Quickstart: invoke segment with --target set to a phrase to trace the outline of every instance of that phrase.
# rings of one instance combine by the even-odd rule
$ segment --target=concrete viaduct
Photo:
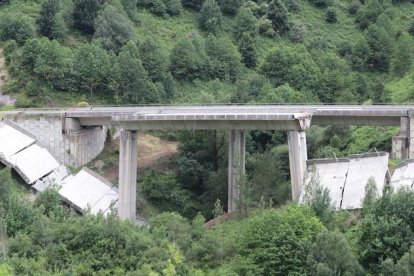
[[[116,126],[121,128],[120,145],[119,186],[119,198],[118,213],[121,218],[135,220],[136,200],[137,151],[137,130],[229,130],[228,211],[235,211],[239,190],[239,181],[245,166],[245,130],[287,130],[292,188],[292,200],[298,201],[306,169],[307,152],[305,130],[313,125],[400,126],[400,132],[398,136],[393,137],[392,145],[393,149],[392,156],[397,159],[403,159],[414,158],[414,106],[394,105],[375,106],[369,105],[340,105],[336,106],[326,105],[209,105],[205,106],[154,106],[132,107],[90,107],[53,110],[35,109],[24,109],[0,113],[0,117],[30,116],[48,114],[61,114],[63,136],[102,126]]]

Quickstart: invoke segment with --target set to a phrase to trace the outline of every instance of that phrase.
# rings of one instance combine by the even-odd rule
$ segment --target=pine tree
[[[80,30],[86,34],[93,34],[95,30],[94,25],[95,18],[97,17],[99,12],[103,7],[104,0],[74,0],[74,6],[73,15],[74,27]]]
[[[239,41],[238,42],[239,46],[239,50],[242,56],[242,61],[247,67],[252,68],[256,67],[257,63],[257,51],[256,42],[254,37],[248,33],[243,33],[243,34]]]
[[[337,13],[335,9],[331,7],[329,8],[328,8],[326,13],[325,16],[325,21],[328,23],[336,23],[337,21]]]

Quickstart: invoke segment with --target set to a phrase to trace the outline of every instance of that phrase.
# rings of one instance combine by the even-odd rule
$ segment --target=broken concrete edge
[[[414,163],[414,159],[410,159],[403,161],[394,166],[394,170],[405,166],[411,163]]]
[[[318,164],[322,164],[336,162],[350,162],[350,160],[355,159],[367,158],[374,157],[383,156],[387,156],[390,154],[389,153],[381,151],[377,152],[372,152],[360,154],[355,154],[347,156],[349,157],[335,158],[327,158],[315,159],[307,160],[307,165]],[[414,162],[414,160],[411,161]]]
[[[96,178],[109,187],[117,192],[118,192],[118,187],[116,186],[105,178],[97,173],[93,171],[87,167],[83,167],[82,170],[90,174]]]

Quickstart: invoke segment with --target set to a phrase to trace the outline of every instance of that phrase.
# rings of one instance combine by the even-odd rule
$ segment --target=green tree
[[[405,75],[410,69],[413,63],[413,42],[411,37],[406,33],[402,33],[398,39],[397,43],[395,46],[392,57],[391,66],[392,72],[396,75],[401,77]]]
[[[147,72],[143,66],[141,60],[135,56],[139,50],[131,44],[126,45],[129,46],[122,49],[117,58],[117,63],[119,68],[118,83],[119,96],[122,101],[126,103],[151,103],[159,101],[159,95],[156,87],[150,80]]]
[[[192,80],[198,78],[202,79],[207,77],[205,75],[206,71],[207,59],[204,48],[204,41],[198,37],[194,38],[181,39],[172,50],[170,54],[170,70],[173,76],[178,79]]]
[[[7,169],[3,169],[1,170],[0,171],[0,209],[6,207],[8,203],[10,196],[12,192],[12,187],[13,183],[11,178],[10,176],[11,171]]]
[[[239,50],[241,54],[242,58],[242,62],[249,68],[253,68],[256,67],[258,58],[257,55],[257,49],[255,37],[254,37],[247,33],[244,33],[238,42],[239,46]]]
[[[139,53],[144,67],[147,71],[149,76],[154,82],[161,81],[166,77],[168,66],[168,58],[165,51],[159,46],[160,42],[151,37],[146,37],[139,45],[138,50],[139,48]]]
[[[338,231],[333,232],[323,231],[318,234],[315,241],[311,247],[307,259],[308,271],[309,275],[317,275],[321,276],[326,275],[364,275],[363,270],[343,234]]]
[[[202,8],[201,8],[198,20],[198,24],[200,28],[201,29],[209,33],[213,33],[214,34],[218,33],[221,29],[222,25],[222,14],[220,8],[216,2],[215,0],[206,0],[203,4]]]
[[[78,29],[86,34],[93,34],[95,30],[94,27],[94,23],[96,18],[103,7],[105,0],[74,0],[73,19],[74,23],[74,27]]]
[[[133,34],[133,29],[129,21],[112,6],[107,6],[103,12],[96,19],[94,25],[95,32],[94,37],[96,38],[100,38],[104,47],[117,53],[123,45],[124,45],[132,38]]]
[[[267,13],[267,17],[272,23],[274,30],[280,34],[283,34],[289,30],[290,26],[289,14],[287,9],[283,2],[280,0],[272,0],[272,1],[269,5]]]
[[[216,37],[212,35],[207,37],[205,43],[205,47],[206,53],[209,57],[208,70],[209,75],[212,79],[217,78],[224,80],[235,81],[240,73],[241,65],[241,59],[240,55],[235,46],[230,40],[224,37]]]
[[[116,76],[113,71],[114,67],[114,57],[109,54],[101,47],[98,44],[93,43],[82,45],[76,52],[74,58],[77,62],[74,65],[74,69],[79,81],[79,85],[81,89],[85,89],[90,95],[91,100],[92,100],[96,91],[100,92],[103,97],[105,92],[110,92],[114,79]]]
[[[395,266],[395,273],[392,275],[399,276],[410,275],[414,274],[414,246],[411,246],[410,250],[404,254]]]
[[[268,54],[265,58],[259,69],[259,72],[266,76],[276,87],[288,83],[293,88],[297,90],[316,89],[317,85],[319,85],[320,70],[306,49],[302,47],[297,47],[279,46]]]
[[[363,208],[364,212],[369,212],[369,210],[373,207],[376,200],[378,196],[377,189],[375,181],[376,180],[372,177],[371,176],[368,180],[367,184],[365,186],[365,195],[363,201]]]
[[[235,18],[235,36],[236,40],[240,40],[244,34],[247,34],[255,38],[258,33],[258,23],[256,18],[250,9],[246,8],[241,8],[237,14]]]
[[[392,53],[392,41],[390,37],[384,28],[378,27],[374,25],[368,28],[366,35],[368,44],[370,48],[370,54],[367,59],[367,67],[381,72],[388,72],[390,65],[390,61]]]
[[[39,27],[39,33],[44,36],[48,37],[50,39],[54,39],[62,37],[67,31],[66,25],[64,21],[62,9],[60,0],[48,0],[43,3],[41,8],[39,17],[36,21]]]
[[[363,29],[367,28],[370,24],[375,23],[378,17],[382,14],[383,10],[383,9],[378,0],[370,0],[369,3],[364,6],[358,10],[355,21],[359,24],[360,28]]]
[[[15,40],[20,45],[24,44],[28,39],[35,36],[35,31],[31,23],[29,18],[21,14],[12,14],[8,13],[2,15],[0,19],[0,40],[4,40],[3,41],[11,39]]]
[[[272,210],[266,211],[250,219],[247,223],[239,241],[239,254],[252,262],[256,265],[255,275],[273,275],[304,274],[307,269],[306,260],[311,245],[319,232],[323,230],[323,226],[308,208],[300,206],[288,206],[281,210]]]

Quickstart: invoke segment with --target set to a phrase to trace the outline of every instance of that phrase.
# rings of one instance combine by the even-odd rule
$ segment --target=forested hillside
[[[4,54],[8,78],[2,91],[17,98],[15,107],[46,107],[98,105],[241,103],[306,103],[357,104],[414,103],[414,2],[409,0],[134,0],[0,0],[0,48]],[[314,193],[305,206],[285,205],[291,199],[286,133],[275,131],[250,131],[247,136],[246,174],[242,182],[242,198],[238,204],[241,209],[230,222],[222,207],[227,201],[227,133],[223,131],[190,131],[152,134],[178,143],[177,153],[162,164],[139,174],[138,212],[150,219],[150,229],[142,229],[113,217],[78,216],[61,206],[56,191],[43,192],[33,203],[29,201],[6,169],[0,171],[0,274],[37,275],[335,275],[413,275],[414,192],[410,191],[391,192],[387,190],[378,199],[372,182],[368,186],[363,212],[337,212],[332,210],[326,191],[315,183]],[[399,131],[393,127],[330,127],[311,127],[307,134],[309,158],[342,156],[375,149],[390,151],[391,137]],[[106,148],[100,157],[102,170],[116,171],[118,151],[116,146]],[[216,226],[206,229],[202,223],[213,218]]]

